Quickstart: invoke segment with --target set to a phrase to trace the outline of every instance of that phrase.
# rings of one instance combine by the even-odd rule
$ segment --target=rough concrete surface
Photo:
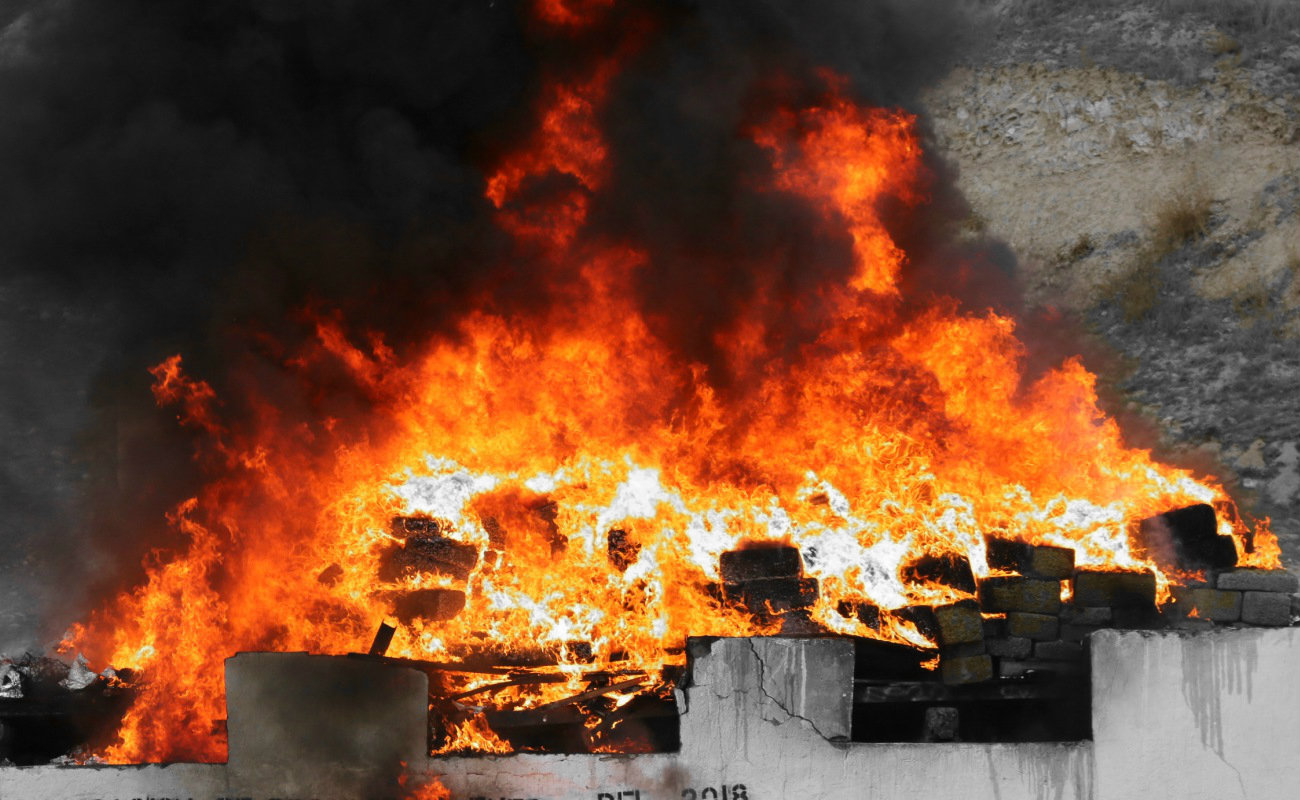
[[[692,675],[680,698],[682,742],[679,753],[639,755],[529,755],[428,758],[416,754],[427,742],[419,725],[395,724],[386,738],[355,740],[352,750],[320,753],[299,746],[322,734],[320,719],[348,720],[358,714],[356,698],[320,680],[295,681],[294,672],[306,669],[317,676],[365,672],[366,698],[384,698],[409,711],[421,709],[427,688],[405,668],[299,655],[269,654],[234,659],[238,682],[261,689],[238,696],[230,710],[231,764],[225,765],[0,768],[0,798],[68,799],[152,797],[221,798],[346,798],[399,796],[381,780],[362,788],[345,780],[404,753],[409,787],[436,774],[454,798],[597,798],[604,794],[620,800],[722,800],[772,800],[798,797],[953,800],[1120,800],[1152,798],[1278,798],[1292,796],[1300,780],[1300,763],[1290,756],[1300,716],[1300,693],[1293,678],[1300,666],[1300,629],[1219,629],[1196,634],[1101,631],[1092,637],[1093,741],[1067,743],[974,744],[861,744],[842,741],[837,728],[846,717],[853,682],[851,642],[835,639],[716,639],[694,649]]]

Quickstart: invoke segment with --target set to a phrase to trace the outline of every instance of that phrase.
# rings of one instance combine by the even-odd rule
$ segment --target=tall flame
[[[985,533],[1072,547],[1080,564],[1154,568],[1127,536],[1133,521],[1171,507],[1204,502],[1227,512],[1232,503],[1219,486],[1126,446],[1117,424],[1099,409],[1094,376],[1072,359],[1028,381],[1014,320],[997,314],[959,312],[955,302],[941,301],[922,314],[902,312],[899,277],[908,260],[878,214],[883,199],[914,207],[925,202],[927,181],[914,117],[901,111],[859,107],[834,88],[819,103],[779,112],[745,132],[771,163],[769,191],[811,203],[828,231],[851,237],[854,269],[845,281],[790,300],[775,285],[755,294],[753,316],[715,335],[735,374],[747,376],[748,391],[719,393],[706,365],[684,361],[654,334],[634,289],[652,259],[637,243],[591,242],[580,236],[594,196],[610,173],[598,118],[618,60],[608,60],[585,80],[553,83],[526,146],[502,159],[484,190],[502,229],[538,250],[556,301],[530,313],[466,309],[452,334],[430,338],[415,356],[397,356],[377,334],[358,342],[339,317],[320,315],[310,344],[282,361],[307,383],[322,368],[342,370],[366,401],[365,413],[343,413],[309,402],[300,416],[251,380],[242,421],[221,419],[221,398],[173,357],[154,369],[156,397],[213,443],[199,454],[215,477],[169,517],[177,543],[149,558],[148,577],[75,631],[71,643],[108,663],[141,671],[142,692],[104,756],[111,761],[223,759],[221,660],[239,650],[278,649],[339,653],[361,650],[404,591],[439,588],[464,591],[465,607],[452,620],[411,619],[400,624],[389,654],[447,662],[473,651],[536,648],[554,654],[561,679],[538,687],[510,687],[484,695],[489,706],[531,707],[570,694],[584,670],[613,664],[648,676],[680,661],[685,636],[765,633],[752,618],[721,605],[713,591],[720,554],[748,539],[795,543],[821,590],[812,618],[831,631],[917,642],[906,625],[877,632],[835,611],[841,601],[868,601],[884,609],[960,597],[952,587],[903,581],[901,567],[921,554],[960,553],[983,575]],[[396,515],[423,515],[478,554],[468,574],[384,573],[384,558],[398,544],[389,522]],[[818,318],[817,335],[790,352],[778,330],[785,307]],[[499,750],[502,744],[474,715],[451,738],[462,745]],[[1266,525],[1253,532],[1253,563],[1276,564],[1277,548]],[[609,531],[623,530],[635,553],[621,570],[607,555]],[[540,17],[570,26],[578,3],[550,0],[537,6]],[[1221,534],[1249,535],[1235,514],[1222,513]],[[528,181],[557,176],[561,189],[532,194]]]

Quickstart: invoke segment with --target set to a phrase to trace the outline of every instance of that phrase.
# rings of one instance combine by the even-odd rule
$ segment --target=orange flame
[[[220,420],[212,387],[185,375],[178,355],[153,368],[157,400],[181,407],[181,419],[219,442],[219,476],[169,517],[179,542],[149,559],[148,578],[74,632],[76,647],[144,675],[140,696],[104,757],[112,761],[223,759],[221,661],[238,650],[277,649],[338,653],[360,650],[400,599],[421,588],[463,592],[463,611],[409,615],[400,623],[389,654],[448,661],[473,652],[540,652],[556,663],[548,681],[484,694],[485,707],[530,708],[580,692],[584,670],[619,668],[656,677],[665,665],[680,664],[686,636],[766,634],[771,629],[717,600],[718,557],[747,539],[797,544],[821,591],[812,618],[830,631],[925,643],[907,622],[877,631],[836,612],[840,601],[867,601],[885,610],[961,597],[950,586],[904,582],[901,569],[918,555],[957,553],[985,576],[984,533],[1071,547],[1081,565],[1155,568],[1129,545],[1131,522],[1176,506],[1205,502],[1227,511],[1232,503],[1219,486],[1125,446],[1119,427],[1099,409],[1094,376],[1072,359],[1028,382],[1014,320],[992,313],[970,314],[945,301],[920,314],[903,314],[898,279],[907,259],[877,216],[882,199],[923,203],[927,181],[913,118],[901,112],[859,108],[837,92],[818,106],[781,113],[749,133],[771,160],[770,190],[806,200],[853,243],[854,273],[819,299],[820,333],[795,353],[773,354],[775,318],[765,314],[720,335],[719,344],[752,385],[740,396],[718,394],[704,365],[684,362],[653,333],[632,289],[638,273],[654,266],[634,244],[590,244],[580,236],[590,198],[606,178],[598,111],[617,59],[584,81],[553,87],[529,146],[505,158],[485,188],[503,229],[541,249],[559,302],[530,313],[465,312],[452,336],[431,338],[416,355],[400,357],[375,334],[358,343],[339,318],[320,317],[312,344],[283,362],[307,381],[321,365],[341,366],[367,398],[366,413],[340,415],[307,402],[301,419],[268,388],[241,399],[257,411],[242,423]],[[463,569],[392,569],[404,546],[389,522],[396,515],[422,515],[477,556]],[[501,752],[505,746],[477,714],[451,732],[451,747]],[[532,204],[525,198],[528,180],[548,173],[569,177],[569,189]],[[1265,524],[1254,530],[1252,564],[1277,565],[1276,542]],[[607,535],[621,530],[632,548],[624,564],[608,557]],[[1243,540],[1250,531],[1233,515],[1220,513],[1221,532]],[[462,675],[454,688],[479,691]]]

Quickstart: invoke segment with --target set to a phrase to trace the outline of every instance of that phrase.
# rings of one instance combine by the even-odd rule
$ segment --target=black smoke
[[[547,75],[580,74],[633,34],[639,36],[601,114],[613,170],[583,237],[641,243],[651,259],[641,298],[656,332],[694,362],[714,363],[712,332],[746,313],[755,286],[774,275],[791,299],[848,273],[848,237],[819,235],[810,210],[791,197],[752,190],[770,166],[743,130],[779,105],[809,101],[825,89],[824,68],[844,76],[855,100],[923,113],[918,92],[943,74],[965,45],[966,19],[939,0],[733,0],[616,3],[589,29],[556,33],[530,19],[530,3],[477,0],[27,0],[0,12],[0,300],[6,310],[0,354],[10,385],[0,396],[0,429],[13,449],[0,468],[4,573],[31,573],[30,587],[58,586],[69,608],[130,576],[164,511],[200,479],[185,435],[152,404],[146,367],[180,351],[194,373],[221,385],[232,354],[246,352],[251,330],[277,341],[300,335],[302,307],[341,308],[354,330],[380,330],[395,347],[427,337],[471,303],[545,303],[545,288],[527,259],[493,224],[483,193],[485,170],[531,129],[533,100]],[[923,292],[951,283],[947,264],[968,264],[969,303],[998,305],[1012,296],[1000,259],[951,244],[950,225],[964,213],[944,163],[931,155],[932,198],[926,214],[898,214],[891,226],[914,260],[911,281]],[[0,649],[30,633],[0,630]],[[32,615],[16,614],[5,628],[30,626]],[[71,612],[46,617],[55,635]],[[49,599],[28,588],[33,609]]]

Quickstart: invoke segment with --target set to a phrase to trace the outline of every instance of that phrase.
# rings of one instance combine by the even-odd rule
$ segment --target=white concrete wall
[[[1300,797],[1300,628],[1218,630],[1200,636],[1107,631],[1093,635],[1093,719],[1097,798],[1175,798],[1179,800],[1280,799]]]
[[[797,798],[895,800],[1140,800],[1248,797],[1263,800],[1300,797],[1300,760],[1290,756],[1300,727],[1300,630],[1218,630],[1198,635],[1102,632],[1093,640],[1095,743],[1037,744],[854,744],[843,741],[852,682],[851,648],[839,640],[718,639],[696,660],[691,685],[683,695],[681,753],[634,756],[566,756],[528,755],[426,759],[412,770],[413,784],[424,774],[439,774],[455,798],[579,800],[793,800]],[[302,783],[311,770],[297,763],[291,785],[278,785],[265,751],[258,774],[267,784],[254,787],[223,765],[118,768],[54,767],[0,769],[0,800],[131,800],[149,797],[191,800],[390,797],[391,786],[376,786],[372,792],[341,785],[335,776],[349,767],[336,758],[321,766],[319,781]]]

